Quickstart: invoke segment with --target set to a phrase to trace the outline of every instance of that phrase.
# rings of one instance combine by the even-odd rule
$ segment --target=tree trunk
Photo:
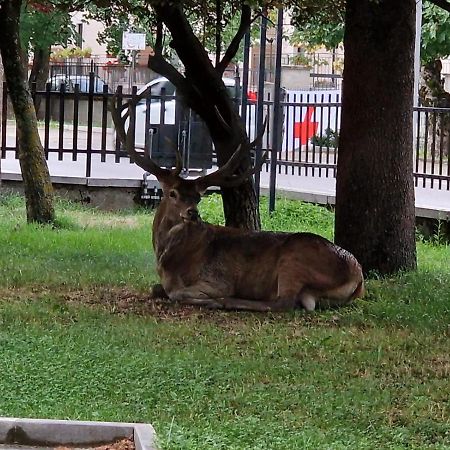
[[[252,230],[260,230],[261,226],[257,199],[254,185],[252,177],[236,188],[222,188],[221,192],[223,204],[225,221],[226,226],[241,228]],[[244,128],[238,115],[233,122],[233,133],[234,139],[223,139],[213,136],[214,144],[218,158],[218,163],[221,167],[229,158],[230,150],[236,150],[238,146],[248,139]],[[247,161],[245,161],[239,170],[244,170],[251,162],[249,157]]]
[[[337,243],[350,251],[358,258],[365,272],[375,271],[380,274],[390,274],[405,269],[414,269],[416,265],[414,193],[413,180],[413,67],[415,0],[347,0],[344,43],[345,53],[344,81],[341,130],[337,173],[335,234]]]
[[[32,99],[28,85],[22,50],[20,46],[19,27],[21,0],[5,0],[0,10],[0,27],[2,31],[2,39],[0,39],[0,49],[4,67],[5,76],[16,120],[19,144],[19,158],[25,191],[27,214],[28,222],[48,223],[54,221],[53,196],[53,191],[43,149],[38,132],[36,116]]]
[[[30,74],[29,81],[30,89],[35,82],[36,84],[36,90],[40,91],[44,91],[46,86],[47,79],[48,81],[50,65],[49,66],[51,50],[50,47],[45,48],[35,48],[33,54],[33,63]],[[42,116],[42,114],[39,114],[40,110],[41,98],[40,96],[36,96],[34,100],[35,110],[38,117]]]

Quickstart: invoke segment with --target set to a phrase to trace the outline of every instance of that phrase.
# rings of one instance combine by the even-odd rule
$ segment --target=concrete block
[[[18,444],[24,449],[34,447],[66,445],[86,447],[90,445],[94,446],[113,442],[125,438],[133,437],[136,450],[156,450],[155,433],[153,427],[149,424],[110,422],[77,421],[65,420],[33,419],[13,418],[0,418],[0,448],[7,448],[3,444]]]

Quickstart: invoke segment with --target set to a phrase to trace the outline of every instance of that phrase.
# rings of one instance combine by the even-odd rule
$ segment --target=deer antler
[[[178,148],[174,143],[172,140],[167,137],[165,137],[166,142],[173,148],[176,155],[176,166],[171,172],[174,176],[178,176],[181,172],[183,168],[183,159],[181,154]]]
[[[238,175],[234,173],[238,167],[243,157],[252,149],[261,144],[262,138],[265,132],[267,121],[267,116],[262,128],[255,140],[248,144],[244,145],[240,144],[227,162],[220,168],[218,170],[207,175],[196,179],[197,184],[201,190],[206,190],[206,188],[210,186],[233,187],[240,185],[244,181],[255,173],[260,170],[265,161],[267,156],[267,151],[262,156],[261,161]]]
[[[134,136],[135,114],[135,102],[130,102],[128,105],[128,111],[122,115],[122,113],[125,109],[124,105],[118,109],[115,106],[117,96],[115,95],[111,104],[110,107],[112,118],[115,125],[117,134],[120,140],[124,145],[131,160],[135,162],[141,168],[156,176],[158,180],[166,178],[173,173],[172,171],[162,168],[158,165],[149,157],[137,151],[135,147]],[[129,123],[128,130],[125,130],[125,122],[129,117]],[[177,156],[177,171],[179,165]]]

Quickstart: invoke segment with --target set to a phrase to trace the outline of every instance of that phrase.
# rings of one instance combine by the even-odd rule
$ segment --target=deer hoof
[[[163,299],[167,299],[169,298],[162,285],[160,284],[156,284],[152,286],[150,296],[154,299],[158,298]]]

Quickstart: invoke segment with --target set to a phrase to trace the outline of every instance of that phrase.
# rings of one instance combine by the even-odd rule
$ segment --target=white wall
[[[72,21],[76,26],[81,23],[83,24],[83,49],[88,47],[92,49],[92,57],[106,57],[106,45],[98,43],[97,39],[98,33],[104,30],[105,26],[101,23],[97,21],[90,19],[88,23],[83,21],[84,16],[82,12],[76,12],[72,14]]]

